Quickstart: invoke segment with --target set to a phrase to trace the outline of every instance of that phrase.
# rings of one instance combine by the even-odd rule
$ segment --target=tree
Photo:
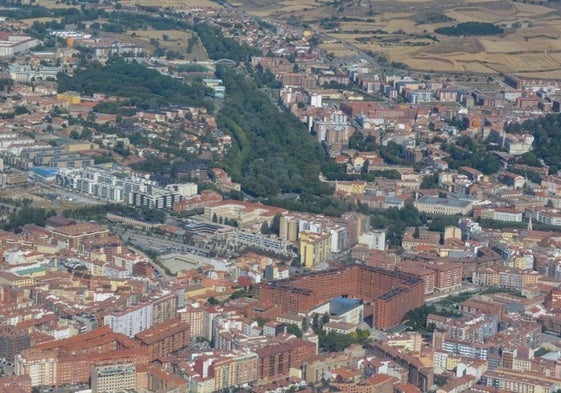
[[[258,326],[262,328],[267,321],[263,318],[261,317],[255,317],[254,320],[255,321],[257,322]]]
[[[280,214],[276,214],[273,219],[271,225],[269,229],[269,232],[276,235],[279,235],[280,229],[280,224],[281,216]]]
[[[414,230],[413,237],[413,238],[418,239],[419,239],[420,235],[420,232],[419,227],[416,226]]]
[[[311,326],[313,331],[317,334],[322,328],[319,318],[318,314],[314,314],[313,319],[312,317],[312,322]]]
[[[329,322],[330,321],[330,317],[328,312],[327,311],[323,314],[321,322],[322,324],[323,325]]]
[[[262,234],[266,234],[265,235],[270,233],[270,230],[269,225],[267,221],[264,221],[261,226],[261,228],[260,230]]]
[[[303,332],[307,332],[310,326],[309,325],[309,321],[307,317],[304,317],[303,321],[302,322],[302,330]]]
[[[287,333],[295,335],[298,338],[302,338],[303,332],[296,324],[287,324]]]

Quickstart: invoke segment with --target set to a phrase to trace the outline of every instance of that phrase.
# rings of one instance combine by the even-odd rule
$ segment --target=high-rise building
[[[300,237],[299,248],[302,265],[309,268],[327,260],[331,255],[331,234],[328,233],[322,234],[305,231],[300,233]]]
[[[30,335],[24,330],[18,329],[13,326],[8,325],[0,327],[0,358],[4,358],[9,361],[13,361],[16,354],[30,347]]]

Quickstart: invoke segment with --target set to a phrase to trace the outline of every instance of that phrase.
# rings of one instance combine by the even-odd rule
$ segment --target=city
[[[378,29],[380,24],[394,25],[399,5],[366,1],[287,2],[280,4],[199,0],[136,3],[124,0],[86,1],[0,1],[0,393],[209,393],[213,392],[482,393],[552,393],[561,391],[561,75],[561,63],[534,70],[505,72],[499,60],[460,73],[447,51],[401,56],[416,47],[441,45],[460,36],[472,44],[482,35],[489,42],[512,39],[519,28],[532,29],[555,13],[545,6],[503,0],[492,6],[497,15],[512,6],[533,22],[492,23],[460,18],[460,13],[480,12],[443,3],[443,11],[425,14],[435,25],[415,19],[415,34],[407,23],[394,32]],[[426,5],[404,5],[424,15]],[[542,54],[554,63],[557,51]],[[450,70],[434,66],[448,61]]]

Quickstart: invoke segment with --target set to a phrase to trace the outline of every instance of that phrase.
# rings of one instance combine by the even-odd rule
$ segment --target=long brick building
[[[148,364],[150,359],[148,349],[142,348],[141,344],[122,334],[112,332],[110,328],[105,326],[87,333],[61,340],[44,343],[23,351],[15,358],[15,371],[17,375],[30,375],[32,386],[59,386],[74,383],[89,383],[93,366],[130,363],[136,366]]]
[[[363,265],[357,265],[318,272],[313,272],[299,277],[262,283],[257,285],[256,292],[258,298],[281,306],[283,312],[301,312],[309,310],[316,305],[327,301],[335,297],[345,297],[362,299],[371,304],[373,326],[379,328],[388,328],[398,324],[410,309],[422,306],[424,299],[424,285],[422,280],[410,274]]]

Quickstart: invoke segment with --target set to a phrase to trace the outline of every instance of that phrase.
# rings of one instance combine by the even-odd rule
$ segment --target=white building
[[[12,35],[4,35],[0,36],[0,57],[10,57],[23,52],[27,51],[36,46],[40,44],[39,40],[35,39],[30,36],[18,34],[14,34]]]
[[[104,317],[104,325],[108,326],[116,333],[122,333],[132,338],[138,333],[144,331],[152,326],[152,304],[148,303],[143,303],[122,311],[112,313]]]
[[[369,249],[382,250],[386,250],[386,232],[383,230],[378,230],[376,231],[372,231],[364,233],[359,236],[359,243],[366,245]]]

